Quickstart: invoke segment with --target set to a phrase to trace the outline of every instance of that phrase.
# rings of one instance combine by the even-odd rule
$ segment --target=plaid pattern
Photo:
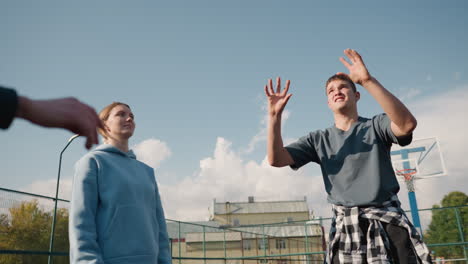
[[[407,229],[411,243],[416,254],[419,259],[418,262],[425,264],[432,263],[427,246],[422,242],[419,234],[411,223],[401,208],[398,198],[395,194],[391,199],[383,204],[382,207],[368,207],[364,208],[333,205],[334,216],[330,230],[329,245],[329,250],[327,256],[327,262],[331,263],[336,252],[338,256],[340,264],[351,263],[393,263],[387,253],[389,250],[389,239],[382,225],[383,222],[399,226]],[[369,221],[369,228],[365,234],[360,230],[359,225],[360,219],[365,219]],[[367,246],[364,240],[364,234],[367,240]]]

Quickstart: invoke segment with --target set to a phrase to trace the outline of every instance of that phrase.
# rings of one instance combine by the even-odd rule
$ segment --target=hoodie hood
[[[119,155],[125,156],[129,158],[136,159],[136,156],[132,150],[127,151],[129,152],[124,152],[114,146],[110,144],[101,144],[92,151],[100,151],[118,154]]]

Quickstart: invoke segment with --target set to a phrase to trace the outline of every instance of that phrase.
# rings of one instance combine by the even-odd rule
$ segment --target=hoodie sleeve
[[[172,260],[169,242],[169,238],[168,236],[166,223],[165,216],[160,197],[157,185],[156,185],[157,211],[157,217],[159,228],[159,248],[158,263],[161,264],[171,264]]]
[[[96,219],[96,215],[98,203],[98,186],[97,182],[98,170],[96,159],[86,156],[77,162],[74,176],[69,225],[70,255],[70,263],[79,264],[104,264],[101,252],[97,240]]]

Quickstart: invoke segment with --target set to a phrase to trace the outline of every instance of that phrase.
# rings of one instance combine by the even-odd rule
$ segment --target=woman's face
[[[108,134],[111,138],[118,139],[129,139],[133,135],[135,128],[134,116],[131,110],[127,106],[123,105],[117,105],[111,110],[108,118],[105,122],[105,128]]]

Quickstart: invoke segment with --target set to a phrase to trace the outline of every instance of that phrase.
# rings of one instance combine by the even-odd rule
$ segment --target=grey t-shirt
[[[347,206],[357,206],[380,205],[399,191],[399,186],[391,164],[390,151],[392,143],[396,143],[402,146],[407,145],[412,142],[412,135],[398,139],[391,130],[391,122],[386,114],[378,114],[371,119],[360,117],[351,127],[348,131],[343,131],[333,126],[324,130],[319,130],[312,132],[286,147],[295,162],[290,168],[297,169],[311,161],[320,164],[329,203]]]

